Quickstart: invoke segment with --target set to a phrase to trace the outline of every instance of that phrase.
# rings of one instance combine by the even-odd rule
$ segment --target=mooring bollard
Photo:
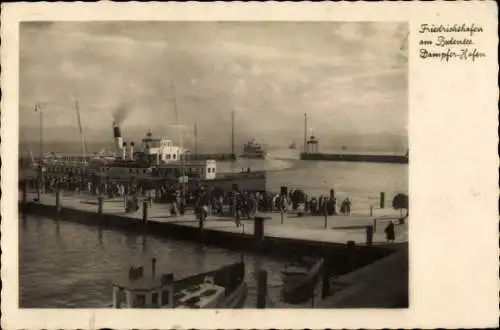
[[[380,192],[380,207],[381,209],[385,208],[385,194],[384,192]]]
[[[148,201],[143,201],[143,213],[142,220],[144,224],[147,223],[148,219]]]
[[[259,309],[264,309],[266,306],[267,285],[267,272],[266,270],[262,270],[258,273],[257,294],[257,306],[255,306]]]
[[[58,189],[56,193],[56,216],[60,216],[59,215],[61,211],[61,189]]]
[[[372,246],[373,244],[373,235],[374,229],[373,231],[373,226],[367,226],[366,229],[366,242],[368,246]]]
[[[98,213],[99,217],[102,217],[103,213],[103,204],[104,200],[103,196],[98,196]]]

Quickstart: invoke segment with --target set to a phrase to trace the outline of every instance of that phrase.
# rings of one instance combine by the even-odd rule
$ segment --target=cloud
[[[200,131],[210,135],[226,135],[229,130],[230,111],[235,108],[241,121],[240,128],[244,132],[282,130],[294,127],[300,131],[303,113],[307,112],[324,118],[325,123],[331,117],[338,122],[355,121],[357,126],[367,130],[372,129],[372,113],[387,108],[402,108],[381,124],[376,130],[397,131],[407,123],[407,60],[397,56],[407,29],[406,24],[366,23],[248,23],[146,22],[138,23],[108,22],[104,23],[56,23],[38,27],[23,23],[21,30],[20,59],[20,74],[21,126],[37,126],[37,121],[31,110],[35,102],[44,101],[48,102],[47,124],[56,127],[61,125],[72,126],[76,123],[72,100],[74,95],[79,100],[82,110],[82,123],[95,129],[108,130],[112,120],[111,112],[123,102],[130,104],[131,112],[124,125],[164,127],[174,121],[172,84],[174,84],[180,119],[189,123],[198,122]],[[353,117],[351,108],[356,106],[360,115]]]

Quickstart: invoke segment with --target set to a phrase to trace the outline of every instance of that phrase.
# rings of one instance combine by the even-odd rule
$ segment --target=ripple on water
[[[127,272],[130,265],[144,264],[147,268],[152,256],[158,259],[157,268],[158,272],[173,272],[179,278],[206,271],[240,260],[240,253],[216,248],[201,248],[195,244],[110,230],[100,230],[96,227],[66,222],[57,222],[51,219],[29,216],[20,226],[20,297],[21,307],[49,307],[60,308],[69,307],[84,308],[101,307],[110,304],[113,280]],[[256,275],[257,270],[263,268],[268,270],[268,281],[270,286],[281,286],[281,279],[275,270],[282,268],[282,262],[269,258],[245,255],[247,278],[251,294],[247,302],[249,308],[255,306]]]

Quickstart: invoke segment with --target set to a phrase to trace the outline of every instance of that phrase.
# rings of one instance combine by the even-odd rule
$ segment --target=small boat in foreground
[[[284,301],[290,303],[300,303],[310,298],[318,280],[320,272],[324,263],[324,259],[306,258],[302,258],[302,259],[285,266],[285,270],[281,271],[281,274],[284,285],[283,296]]]
[[[213,271],[206,272],[175,281],[172,273],[164,274],[159,277],[154,276],[156,259],[152,259],[151,275],[144,275],[144,267],[130,268],[128,277],[120,282],[113,284],[113,308],[191,308],[195,309],[202,308],[242,308],[247,296],[247,285],[245,281],[245,264],[241,262],[226,266]]]

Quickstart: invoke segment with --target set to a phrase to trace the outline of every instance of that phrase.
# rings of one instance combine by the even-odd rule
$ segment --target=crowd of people
[[[187,208],[192,208],[198,213],[206,213],[206,216],[235,216],[239,218],[251,217],[258,212],[286,212],[295,211],[300,216],[306,214],[318,216],[337,215],[337,201],[332,190],[329,196],[311,196],[300,190],[283,190],[279,193],[264,191],[260,192],[240,190],[225,191],[219,188],[207,189],[203,187],[191,187],[187,189],[180,184],[174,184],[165,182],[154,185],[135,182],[123,182],[111,180],[101,180],[95,177],[81,176],[56,176],[46,175],[43,180],[35,178],[28,180],[28,186],[46,193],[53,193],[60,189],[81,194],[89,194],[95,196],[102,196],[106,198],[122,198],[127,199],[126,203],[133,203],[137,206],[126,206],[131,212],[138,210],[139,199],[147,200],[149,204],[156,203],[169,204],[171,215],[184,214]],[[338,212],[344,215],[350,215],[352,203],[348,197],[341,202]]]

